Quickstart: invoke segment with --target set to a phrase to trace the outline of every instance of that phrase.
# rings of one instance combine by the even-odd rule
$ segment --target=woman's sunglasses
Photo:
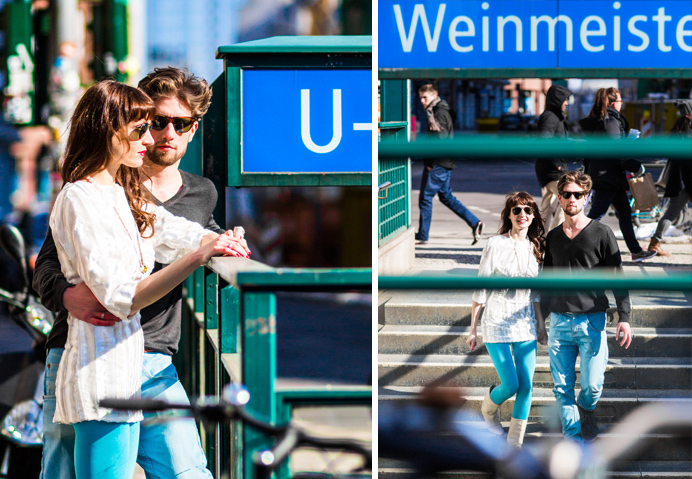
[[[169,117],[157,114],[154,117],[152,124],[152,129],[156,131],[160,131],[166,128],[168,124],[172,122],[175,130],[178,134],[181,134],[189,131],[194,123],[198,119],[191,117]]]
[[[528,206],[521,207],[517,206],[516,206],[511,209],[511,213],[516,216],[519,216],[523,210],[526,214],[530,216],[534,214],[534,211],[532,207]]]
[[[564,191],[559,194],[561,195],[563,199],[569,199],[572,195],[577,200],[579,200],[588,193],[583,191],[579,192],[570,192]]]
[[[138,126],[134,128],[130,135],[130,139],[133,140],[140,140],[147,132],[152,125],[149,123],[142,123],[144,124]]]

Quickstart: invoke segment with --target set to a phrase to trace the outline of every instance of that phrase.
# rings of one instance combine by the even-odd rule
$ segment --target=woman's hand
[[[547,333],[544,323],[539,321],[540,322],[537,322],[536,330],[537,336],[537,342],[542,345],[547,345],[548,336]]]
[[[223,234],[217,236],[213,239],[209,238],[211,235],[206,236],[212,241],[203,241],[200,247],[197,251],[199,255],[199,265],[205,265],[212,257],[221,256],[248,257],[250,253],[243,238],[239,238],[230,229]]]
[[[227,230],[222,236],[226,235],[230,238],[229,251],[226,255],[237,257],[249,258],[251,252],[244,238],[244,231],[242,227],[237,227],[232,230]]]
[[[477,344],[477,333],[476,328],[472,328],[470,332],[466,341],[466,342],[472,352],[474,350]]]

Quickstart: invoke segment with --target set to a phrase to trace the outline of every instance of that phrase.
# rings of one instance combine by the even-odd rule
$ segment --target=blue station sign
[[[351,173],[372,172],[372,111],[371,106],[372,77],[370,69],[318,70],[277,70],[249,69],[242,71],[242,140],[241,165],[242,173]]]
[[[643,68],[692,69],[692,0],[464,0],[378,0],[378,66],[382,69],[489,68],[610,68],[639,69]]]

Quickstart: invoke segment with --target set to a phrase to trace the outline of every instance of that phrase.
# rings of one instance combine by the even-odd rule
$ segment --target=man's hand
[[[628,349],[630,345],[632,340],[632,336],[630,324],[628,322],[624,322],[620,321],[622,322],[618,322],[616,332],[616,341],[620,342],[620,346],[624,345],[625,349]],[[621,341],[620,341],[620,333],[624,334]]]
[[[72,287],[67,288],[63,295],[63,305],[75,318],[97,326],[112,326],[117,322],[122,320],[112,314],[99,302],[85,283],[80,283]]]

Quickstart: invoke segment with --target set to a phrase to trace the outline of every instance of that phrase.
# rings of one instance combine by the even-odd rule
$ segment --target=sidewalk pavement
[[[472,246],[472,229],[449,209],[440,203],[437,196],[434,200],[432,222],[429,235],[429,240],[426,245],[415,245],[415,266],[406,274],[411,275],[432,275],[447,274],[476,275],[483,249],[486,245],[489,237],[497,234],[501,211],[504,205],[504,195],[496,194],[454,192],[455,196],[484,223],[483,237],[477,244]],[[631,261],[629,252],[623,240],[617,240],[622,256],[624,274],[666,274],[692,271],[692,236],[679,236],[674,238],[665,237],[662,243],[663,248],[673,255],[666,257],[657,256],[651,259],[636,263]],[[410,215],[417,231],[419,214],[418,205],[418,190],[413,190],[411,197],[412,210]],[[612,228],[614,232],[620,232],[616,217],[607,215],[601,221]],[[639,241],[643,248],[648,247],[649,239]],[[540,197],[535,197],[536,201],[540,206]]]

